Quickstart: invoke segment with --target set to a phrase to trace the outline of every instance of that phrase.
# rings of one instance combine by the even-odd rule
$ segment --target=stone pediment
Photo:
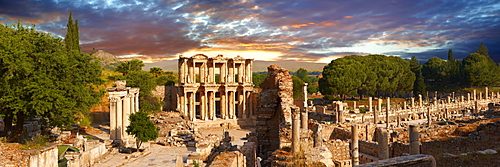
[[[191,57],[193,59],[208,59],[208,56],[207,56],[203,54],[197,54]]]
[[[239,56],[237,56],[232,59],[238,61],[245,60],[244,58],[238,55]]]
[[[218,55],[212,59],[218,60],[222,60],[226,59],[222,56],[224,55],[219,55],[221,54]]]

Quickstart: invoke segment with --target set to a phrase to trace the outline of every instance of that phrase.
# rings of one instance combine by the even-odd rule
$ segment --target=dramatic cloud
[[[490,55],[495,61],[500,61],[500,4],[495,0],[465,1],[398,1],[367,1],[355,0],[351,1],[309,0],[288,1],[264,0],[194,0],[190,1],[172,0],[80,0],[76,1],[58,0],[20,0],[16,1],[0,1],[0,22],[7,24],[15,23],[19,20],[24,23],[36,24],[36,29],[61,37],[65,35],[68,12],[73,10],[74,18],[79,20],[81,41],[83,50],[101,49],[123,58],[139,58],[149,62],[175,58],[180,54],[190,55],[197,53],[204,53],[210,56],[221,54],[232,56],[240,55],[261,60],[285,60],[315,62],[329,62],[333,59],[353,54],[383,54],[400,56],[404,58],[415,56],[423,62],[432,57],[446,58],[448,49],[453,49],[456,58],[462,58],[475,51],[482,41],[490,50]]]

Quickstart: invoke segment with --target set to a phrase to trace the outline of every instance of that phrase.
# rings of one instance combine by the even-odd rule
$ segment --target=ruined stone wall
[[[237,151],[227,151],[217,156],[214,160],[210,165],[210,167],[245,167],[246,165],[246,160],[244,156],[241,152]]]
[[[70,167],[91,166],[101,158],[101,156],[107,153],[108,149],[106,149],[105,143],[101,143],[97,140],[95,140],[90,142],[86,142],[85,146],[85,150],[79,153],[77,152],[66,152],[66,157],[68,160],[68,167]]]
[[[152,94],[160,100],[165,102],[162,110],[167,111],[175,111],[177,108],[177,100],[178,88],[175,86],[157,86],[153,91],[152,89]]]
[[[363,140],[359,140],[358,142],[359,146],[359,150],[361,154],[362,153],[370,155],[376,157],[378,157],[378,143],[374,142],[365,141]]]
[[[313,119],[319,121],[336,122],[336,116],[333,114],[329,114],[317,112],[307,112],[309,113],[308,117],[309,119]],[[323,107],[322,105],[321,107]]]
[[[28,151],[30,155],[28,161],[29,167],[49,166],[57,166],[58,164],[58,149],[57,145],[51,145],[38,149],[34,150],[30,150]]]
[[[337,164],[343,164],[340,162],[350,161],[350,148],[349,141],[347,141],[338,139],[336,140],[330,140],[324,143],[325,146],[329,149],[332,154],[332,160]]]
[[[280,148],[284,145],[291,143],[291,107],[293,106],[293,80],[287,69],[284,69],[276,65],[272,65],[268,67],[268,74],[264,82],[259,87],[263,89],[260,95],[256,113],[257,114],[256,127],[256,131],[258,134],[258,143],[260,148],[259,152],[264,153],[269,151],[273,151]]]

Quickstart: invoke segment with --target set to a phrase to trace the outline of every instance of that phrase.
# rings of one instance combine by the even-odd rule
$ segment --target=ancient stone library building
[[[239,56],[232,58],[227,58],[220,55],[212,58],[202,54],[198,54],[190,57],[179,56],[178,68],[179,74],[179,83],[174,86],[165,87],[165,100],[164,110],[177,110],[189,117],[193,121],[197,119],[206,120],[214,120],[217,118],[225,119],[246,118],[253,114],[253,98],[252,67],[253,59],[245,59]]]

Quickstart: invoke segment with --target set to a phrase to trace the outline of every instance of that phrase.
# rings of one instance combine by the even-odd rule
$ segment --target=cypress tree
[[[449,49],[448,55],[448,59],[446,60],[450,61],[454,61],[454,58],[452,49]]]
[[[70,12],[67,25],[67,33],[65,39],[64,39],[66,46],[67,51],[69,52],[74,50],[80,52],[81,50],[79,43],[79,37],[78,20],[74,21],[72,17],[72,11],[70,11]]]

